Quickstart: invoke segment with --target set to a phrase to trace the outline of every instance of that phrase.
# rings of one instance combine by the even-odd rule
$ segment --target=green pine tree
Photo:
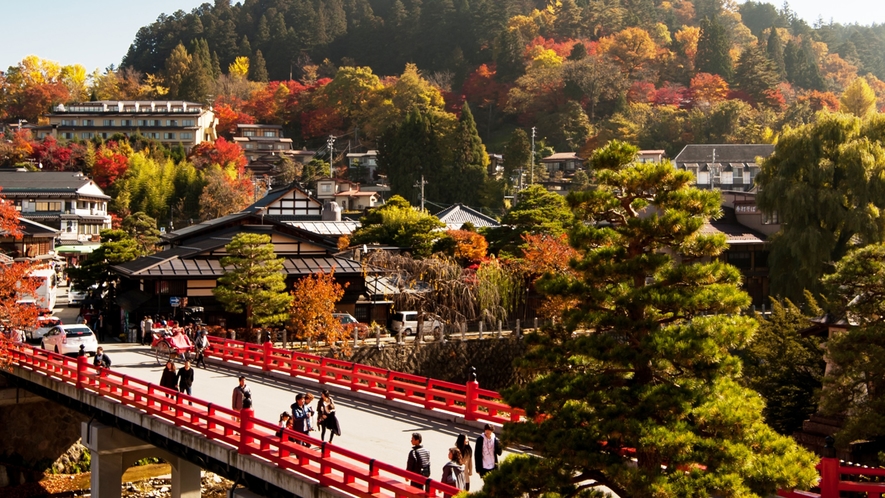
[[[775,88],[781,82],[774,63],[766,56],[762,49],[754,45],[744,49],[737,62],[735,73],[735,86],[749,95],[757,105],[766,101],[766,92]]]
[[[720,193],[692,188],[693,176],[666,163],[632,164],[637,148],[613,141],[592,155],[597,189],[571,193],[568,200],[578,220],[570,234],[570,244],[580,253],[569,274],[547,275],[536,284],[541,291],[569,303],[556,326],[526,337],[529,351],[519,365],[530,381],[503,391],[506,402],[526,410],[528,422],[506,425],[503,438],[510,444],[524,445],[540,456],[522,455],[506,459],[497,470],[487,475],[481,496],[590,496],[589,492],[603,485],[623,497],[770,496],[776,489],[811,485],[816,479],[815,456],[766,426],[762,417],[763,402],[757,394],[739,384],[740,362],[730,351],[748,344],[756,327],[755,319],[738,314],[751,301],[740,288],[741,272],[717,258],[727,246],[724,236],[700,234],[705,221],[720,215]]]
[[[291,296],[286,292],[285,275],[283,271],[283,260],[276,255],[269,235],[250,233],[238,233],[225,248],[228,255],[221,258],[220,263],[226,270],[224,275],[219,277],[217,287],[213,290],[213,294],[229,313],[245,313],[247,330],[251,331],[255,324],[260,325],[282,323],[288,318],[287,310],[291,302]]]
[[[696,66],[699,71],[718,75],[731,82],[733,71],[730,53],[731,44],[724,28],[717,17],[703,19],[700,24],[701,29],[696,57]]]
[[[487,167],[489,159],[478,133],[469,105],[465,102],[455,133],[455,148],[453,155],[454,163],[446,180],[446,189],[442,193],[444,202],[451,203],[477,204],[479,197],[479,193],[487,179]]]
[[[250,61],[248,78],[250,81],[261,82],[268,82],[268,74],[265,61],[261,49],[256,50],[255,54]]]
[[[772,26],[767,42],[766,49],[768,57],[773,63],[781,79],[786,77],[784,54],[784,45],[776,28]]]

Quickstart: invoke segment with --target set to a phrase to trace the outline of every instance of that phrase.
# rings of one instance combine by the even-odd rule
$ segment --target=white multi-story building
[[[0,171],[0,194],[9,202],[13,202],[22,217],[59,230],[59,241],[63,244],[98,245],[100,230],[111,228],[111,218],[107,209],[109,198],[95,182],[78,172],[31,172],[23,170]]]
[[[38,139],[51,135],[58,139],[77,139],[86,140],[98,137],[107,139],[116,134],[131,135],[137,133],[170,146],[183,145],[187,151],[204,141],[213,141],[217,138],[216,131],[217,118],[211,108],[198,103],[183,101],[96,101],[57,106],[51,113],[46,115],[50,125],[36,126],[31,128]]]

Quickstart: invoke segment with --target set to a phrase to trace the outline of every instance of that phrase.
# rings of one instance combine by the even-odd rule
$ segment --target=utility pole
[[[330,177],[333,173],[334,169],[334,149],[335,137],[334,135],[330,135],[327,140],[328,150],[329,148],[330,168]]]
[[[534,184],[534,168],[535,148],[535,144],[536,128],[532,126],[531,145],[531,184]]]
[[[428,183],[424,179],[424,175],[421,175],[420,182],[413,186],[420,189],[420,207],[422,213],[424,210],[424,186]]]

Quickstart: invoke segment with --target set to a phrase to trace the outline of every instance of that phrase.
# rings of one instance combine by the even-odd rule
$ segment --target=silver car
[[[61,354],[77,354],[80,350],[81,345],[84,346],[85,352],[93,355],[97,352],[98,342],[96,336],[88,326],[79,324],[71,325],[59,325],[52,327],[46,335],[41,339],[41,348]]]

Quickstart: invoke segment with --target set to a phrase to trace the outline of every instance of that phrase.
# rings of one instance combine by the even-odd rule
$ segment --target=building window
[[[148,120],[143,120],[139,119],[141,120],[137,120],[137,126],[142,127],[148,126],[147,125]]]
[[[194,122],[195,121],[191,119],[191,120],[186,119],[182,121],[184,127],[191,127],[195,125]]]
[[[778,213],[775,211],[771,213],[763,213],[763,221],[762,219],[764,225],[779,224],[779,218]]]
[[[132,120],[121,120],[121,126],[127,127],[131,127],[133,122]]]
[[[60,212],[62,209],[61,202],[51,201],[38,201],[35,204],[36,206],[35,211],[51,212]]]
[[[697,177],[697,184],[704,185],[708,185],[710,182],[710,173],[706,171],[699,171]]]
[[[108,127],[113,127],[114,125],[114,120],[106,119],[104,120],[103,121],[103,126]]]
[[[83,139],[89,139],[93,138],[94,134],[91,132],[83,132],[80,134],[80,138]]]
[[[177,121],[178,120],[166,120],[166,126],[172,127],[176,127],[178,126]]]
[[[174,296],[187,296],[187,280],[177,281],[160,280],[155,283],[155,293],[160,294]]]
[[[331,185],[329,184],[323,184],[321,188],[321,190],[323,193],[327,193],[331,192]]]
[[[164,133],[163,136],[163,138],[168,140],[175,139],[175,133]]]
[[[748,270],[752,268],[752,253],[747,251],[741,252],[728,252],[727,257],[728,263],[740,269],[744,270]]]
[[[82,121],[83,126],[92,126],[94,125],[94,121],[90,119],[89,120],[85,119]]]
[[[62,138],[69,140],[71,140],[74,138],[74,134],[70,132],[63,132],[65,133],[61,133]]]
[[[276,131],[264,131],[263,134],[264,137],[270,137],[274,138],[278,136],[277,135]]]
[[[256,136],[256,131],[254,130],[244,130],[243,135],[245,137],[252,137]]]
[[[183,132],[179,134],[180,139],[184,140],[187,139],[192,139],[193,137],[192,133],[188,132]]]

